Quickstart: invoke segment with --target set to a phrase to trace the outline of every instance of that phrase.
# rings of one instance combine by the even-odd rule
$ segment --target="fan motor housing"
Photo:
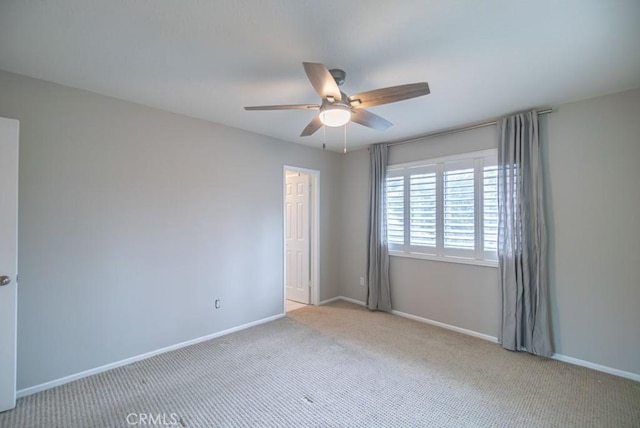
[[[323,99],[322,102],[320,109],[322,110],[328,106],[335,105],[343,105],[350,108],[351,106],[348,95],[341,91],[341,100],[335,100],[331,97],[326,98],[328,99]]]
[[[344,82],[346,78],[346,73],[344,70],[338,69],[330,69],[332,70],[328,70],[336,82],[338,86],[341,86]]]

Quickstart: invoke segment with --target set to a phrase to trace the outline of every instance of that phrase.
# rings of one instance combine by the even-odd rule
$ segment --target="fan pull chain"
[[[326,125],[323,125],[323,150],[327,149],[326,148]]]
[[[343,153],[346,154],[347,152],[347,124],[345,124],[344,127],[344,146]]]

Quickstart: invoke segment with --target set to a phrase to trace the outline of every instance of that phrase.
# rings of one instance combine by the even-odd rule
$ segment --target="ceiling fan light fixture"
[[[355,94],[350,97],[339,89],[344,82],[347,73],[340,69],[329,69],[322,63],[303,62],[303,67],[309,81],[321,99],[321,104],[299,104],[252,106],[245,107],[245,110],[286,110],[309,109],[319,110],[319,114],[314,115],[312,119],[302,131],[299,137],[307,137],[312,135],[321,128],[330,127],[341,127],[351,122],[370,128],[382,131],[391,127],[392,123],[379,116],[366,110],[365,108],[385,104],[393,103],[430,94],[428,82],[420,82],[376,89]],[[344,129],[346,142],[346,125]]]
[[[319,113],[320,121],[325,125],[331,127],[339,127],[344,125],[350,121],[351,117],[351,109],[347,106],[338,104],[334,105],[328,106],[321,110],[320,115]]]

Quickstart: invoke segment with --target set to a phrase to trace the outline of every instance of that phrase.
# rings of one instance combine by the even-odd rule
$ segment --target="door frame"
[[[311,278],[310,291],[310,304],[318,306],[320,302],[320,277],[319,273],[320,261],[319,225],[320,221],[320,171],[301,167],[287,165],[283,165],[282,178],[282,213],[283,229],[282,233],[283,243],[283,262],[282,266],[283,270],[283,313],[286,312],[285,306],[286,296],[286,175],[287,171],[303,173],[309,175],[310,179],[310,204],[309,208],[310,242],[310,274]]]
[[[6,202],[13,212],[5,217],[8,224],[3,224],[2,239],[6,239],[13,249],[7,253],[9,257],[13,256],[10,264],[2,262],[0,275],[6,275],[10,277],[11,282],[0,289],[3,301],[0,310],[9,309],[3,313],[2,325],[3,331],[0,335],[3,341],[0,345],[4,346],[6,341],[10,341],[8,352],[4,352],[0,362],[2,366],[0,372],[3,377],[0,394],[0,413],[15,407],[17,393],[16,388],[17,370],[17,306],[18,292],[17,288],[18,280],[18,216],[19,146],[20,124],[18,120],[0,117],[0,125],[3,129],[0,143],[3,147],[3,157],[0,161],[0,168],[11,176],[3,188],[2,202]],[[5,129],[7,138],[5,141]],[[4,377],[8,372],[8,377]]]

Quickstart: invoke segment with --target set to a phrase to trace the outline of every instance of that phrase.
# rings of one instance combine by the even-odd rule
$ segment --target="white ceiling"
[[[352,123],[346,132],[350,149],[375,143],[409,138],[534,107],[543,107],[640,86],[640,0],[540,0],[536,1],[494,0],[409,0],[243,0],[200,1],[196,0],[2,0],[0,7],[0,69],[87,90],[263,134],[291,142],[322,147],[323,130],[308,138],[298,136],[316,112],[303,110],[246,112],[243,105],[310,103],[320,102],[303,71],[301,61],[322,62],[330,68],[343,68],[348,74],[342,90],[348,94],[406,83],[429,81],[431,95],[369,109],[395,124],[382,133]],[[339,151],[342,146],[342,130],[327,129],[327,148]]]

